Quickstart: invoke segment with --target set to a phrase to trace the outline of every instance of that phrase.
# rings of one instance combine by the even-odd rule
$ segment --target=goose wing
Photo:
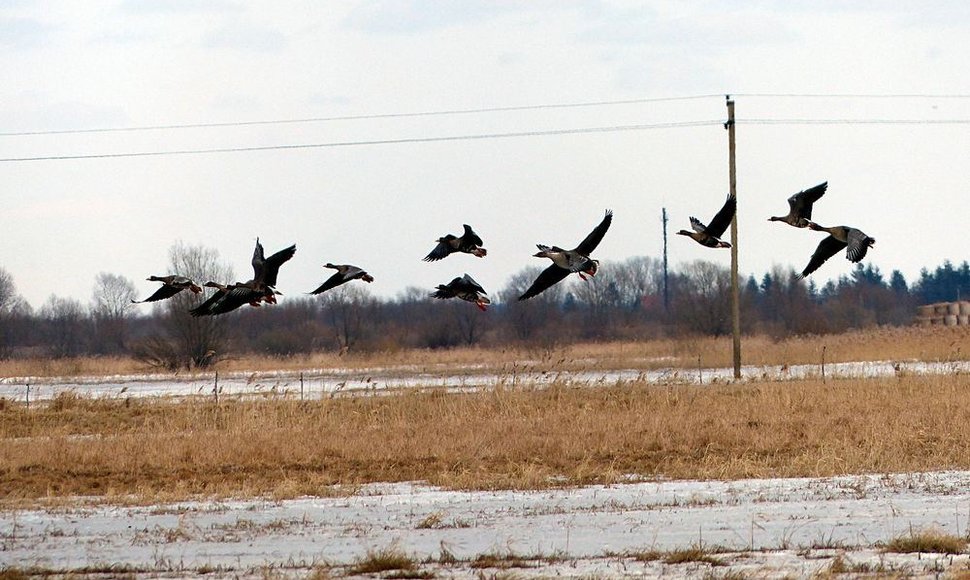
[[[870,245],[869,242],[870,238],[861,231],[855,228],[849,228],[847,234],[847,259],[854,263],[861,261],[865,256]]]
[[[424,261],[431,262],[440,260],[446,257],[456,250],[446,241],[440,241],[430,253],[422,259]]]
[[[469,224],[463,224],[464,232],[462,236],[465,246],[475,246],[480,247],[483,245],[483,241],[473,230]]]
[[[709,234],[715,237],[720,238],[730,224],[735,213],[736,207],[736,197],[729,195],[722,207],[712,219],[705,231]]]
[[[166,284],[157,289],[154,293],[147,298],[141,301],[136,301],[132,300],[133,303],[146,302],[153,302],[169,298],[177,294],[182,291],[185,287],[177,287]]]
[[[604,218],[582,241],[575,249],[575,251],[585,256],[589,256],[599,244],[605,235],[611,224],[613,216],[613,212],[607,209]]]
[[[350,280],[350,277],[346,277],[339,271],[332,275],[319,287],[311,292],[312,295],[316,295],[336,287]]]
[[[209,308],[208,314],[213,315],[223,314],[234,310],[260,297],[261,294],[248,287],[242,286],[229,289],[221,298],[213,303]]]
[[[460,277],[456,277],[447,284],[438,285],[435,292],[431,294],[431,297],[439,299],[447,299],[457,297],[457,288],[463,283],[463,279]]]
[[[261,272],[256,272],[255,280],[268,286],[275,287],[277,283],[278,272],[281,265],[292,258],[295,254],[296,248],[295,244],[288,247],[275,253],[263,261]]]
[[[552,264],[540,273],[534,282],[518,300],[522,301],[535,296],[564,279],[570,274],[569,270],[560,267],[554,264]]]
[[[811,257],[809,262],[801,274],[802,277],[807,276],[819,268],[823,263],[843,249],[847,244],[830,235],[822,240]]]
[[[229,291],[221,289],[216,291],[213,295],[197,306],[189,311],[191,315],[196,317],[210,315],[212,314],[211,309],[215,303],[219,302]]]
[[[473,292],[477,292],[483,294],[487,294],[483,287],[469,275],[467,273],[460,279],[461,283],[462,289]]]
[[[827,181],[820,184],[792,195],[788,200],[791,212],[793,215],[807,219],[811,219],[813,204],[821,198],[827,192]]]

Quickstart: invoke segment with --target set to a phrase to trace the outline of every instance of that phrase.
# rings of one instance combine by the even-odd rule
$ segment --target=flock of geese
[[[257,308],[262,303],[276,304],[276,284],[280,267],[295,255],[295,244],[266,257],[258,237],[252,259],[253,278],[248,281],[225,284],[209,281],[200,286],[183,275],[152,276],[147,279],[163,284],[147,299],[132,302],[153,302],[169,298],[185,290],[198,294],[203,292],[203,287],[216,288],[215,292],[200,304],[189,311],[192,316],[206,316],[224,314],[247,304]],[[794,227],[826,232],[830,235],[823,239],[798,277],[806,277],[816,270],[827,260],[845,248],[848,261],[860,262],[876,241],[857,228],[845,226],[822,227],[811,220],[813,206],[826,192],[828,184],[825,182],[788,197],[789,213],[784,216],[771,216],[768,221],[781,221]],[[612,222],[613,211],[607,210],[601,222],[572,250],[537,243],[538,252],[533,256],[550,259],[551,263],[517,300],[526,300],[537,295],[576,272],[584,281],[597,274],[599,261],[590,256],[603,239]],[[689,236],[701,245],[712,248],[731,248],[730,243],[720,240],[736,213],[736,197],[729,195],[724,204],[707,226],[691,215],[690,220],[692,231],[680,230],[676,234]],[[429,262],[439,261],[455,253],[463,253],[483,258],[487,255],[482,239],[465,223],[462,235],[448,234],[437,239],[437,244],[422,260]],[[490,301],[484,288],[467,273],[437,286],[431,297],[439,299],[457,298],[473,303],[484,312]],[[374,278],[359,266],[327,264],[323,266],[336,272],[309,294],[317,295],[354,280],[373,282]]]

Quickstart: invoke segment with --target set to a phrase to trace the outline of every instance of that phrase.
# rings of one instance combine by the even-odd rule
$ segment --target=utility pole
[[[731,287],[733,338],[733,352],[734,374],[735,379],[741,379],[741,340],[740,317],[740,299],[738,265],[738,234],[737,209],[732,219],[731,228]],[[735,151],[735,127],[734,102],[729,95],[725,95],[728,113],[728,120],[725,126],[728,131],[729,141],[729,192],[731,196],[736,198],[737,193]]]
[[[663,301],[665,313],[669,311],[668,261],[667,242],[668,244],[667,230],[668,216],[665,207],[662,210],[663,238]]]

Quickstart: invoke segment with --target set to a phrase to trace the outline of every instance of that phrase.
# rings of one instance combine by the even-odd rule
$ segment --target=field
[[[226,378],[245,376],[249,388],[212,393],[211,373],[161,377],[123,360],[3,362],[0,407],[0,562],[10,574],[92,573],[340,576],[380,572],[400,577],[530,575],[614,576],[628,574],[728,577],[854,573],[934,575],[968,570],[965,542],[970,518],[970,408],[966,328],[891,330],[776,341],[764,337],[745,340],[745,379],[729,381],[730,339],[582,345],[547,349],[429,351],[291,360],[223,360],[216,367]],[[949,552],[948,556],[914,557],[895,542],[927,540],[916,552]],[[351,391],[317,376],[325,373],[376,387]],[[41,396],[28,403],[19,386],[29,382]],[[305,397],[294,385],[300,371],[308,377]],[[187,382],[180,396],[157,394]],[[155,391],[138,391],[141,383],[155,383]]]

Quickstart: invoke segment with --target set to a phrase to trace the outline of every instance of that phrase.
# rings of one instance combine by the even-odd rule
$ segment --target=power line
[[[429,111],[373,114],[285,119],[203,123],[151,125],[138,126],[13,132],[0,132],[0,137],[75,134],[171,130],[201,128],[238,127],[247,126],[291,124],[356,120],[400,118],[472,114],[550,109],[558,109],[683,101],[719,97],[724,96],[720,94],[688,95],[687,96],[579,102],[568,103],[494,107]]]
[[[849,118],[843,119],[799,119],[741,119],[735,122],[740,124],[783,125],[847,125],[870,124],[897,125],[949,125],[970,124],[970,119],[853,119]]]
[[[236,147],[138,152],[62,155],[10,158],[0,158],[0,162],[13,162],[90,159],[159,156],[282,150],[401,144],[509,138],[598,133],[709,126],[723,124],[722,120],[693,121],[582,128],[575,128],[535,131],[410,138],[301,144],[270,145],[266,146]]]
[[[970,94],[913,93],[903,93],[897,94],[881,93],[729,93],[733,97],[762,98],[853,98],[876,99],[910,99],[914,98],[937,99],[970,99]]]

